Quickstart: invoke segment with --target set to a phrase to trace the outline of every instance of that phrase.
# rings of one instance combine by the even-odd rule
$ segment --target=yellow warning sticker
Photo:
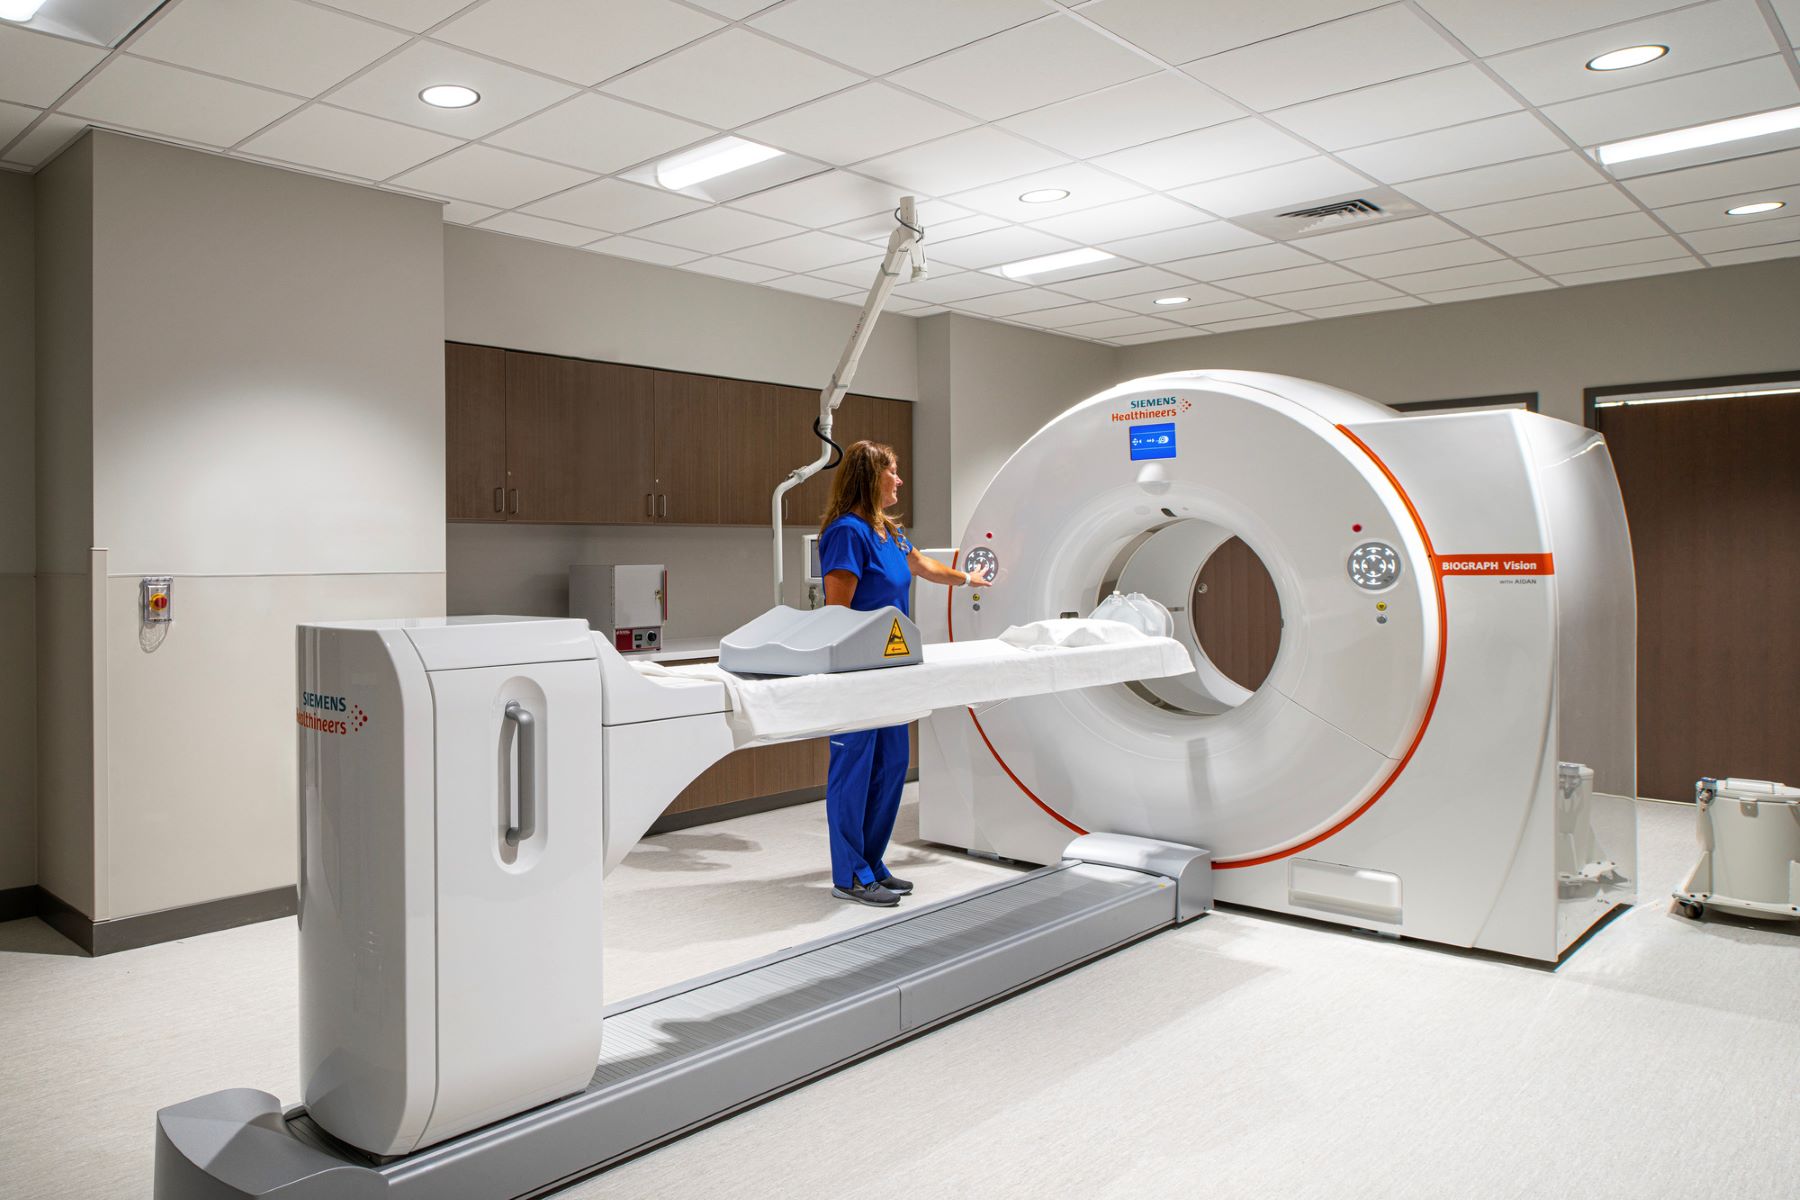
[[[909,655],[910,651],[899,621],[894,619],[883,653],[883,657],[900,657]]]

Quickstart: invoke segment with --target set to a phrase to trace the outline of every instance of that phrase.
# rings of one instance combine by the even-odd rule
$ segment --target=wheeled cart
[[[1674,897],[1680,912],[1691,918],[1700,918],[1708,907],[1758,919],[1800,920],[1800,789],[1769,781],[1734,778],[1703,778],[1696,783],[1697,835],[1703,852],[1697,865]]]

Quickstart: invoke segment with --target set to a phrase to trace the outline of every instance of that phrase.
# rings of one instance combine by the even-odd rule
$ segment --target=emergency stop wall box
[[[146,625],[172,623],[172,577],[145,577],[140,580],[140,601],[142,621]]]
[[[662,630],[667,620],[667,569],[659,564],[580,564],[569,567],[569,616],[586,620],[593,630],[607,636],[621,653],[661,649]]]

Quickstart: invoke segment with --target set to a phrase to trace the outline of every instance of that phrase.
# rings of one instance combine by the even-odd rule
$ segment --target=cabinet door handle
[[[654,496],[652,493],[646,493],[646,517],[655,517]]]
[[[510,490],[510,512],[516,516],[520,511],[519,498],[519,491],[516,487]]]
[[[503,487],[496,487],[494,490],[494,511],[497,513],[503,512]]]
[[[666,493],[659,496],[659,516],[666,518],[668,515],[668,498]]]

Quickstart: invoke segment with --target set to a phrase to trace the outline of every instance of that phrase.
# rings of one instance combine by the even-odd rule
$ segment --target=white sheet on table
[[[1152,638],[1131,629],[1127,637],[1091,645],[1055,645],[1054,640],[1022,648],[997,639],[925,645],[921,664],[854,672],[787,677],[742,677],[708,664],[671,667],[650,663],[632,663],[644,676],[715,679],[726,687],[733,710],[726,715],[739,746],[898,724],[923,718],[935,709],[983,704],[1011,698],[1181,674],[1194,669],[1185,648],[1171,638]],[[1093,624],[1073,621],[1040,624]]]

